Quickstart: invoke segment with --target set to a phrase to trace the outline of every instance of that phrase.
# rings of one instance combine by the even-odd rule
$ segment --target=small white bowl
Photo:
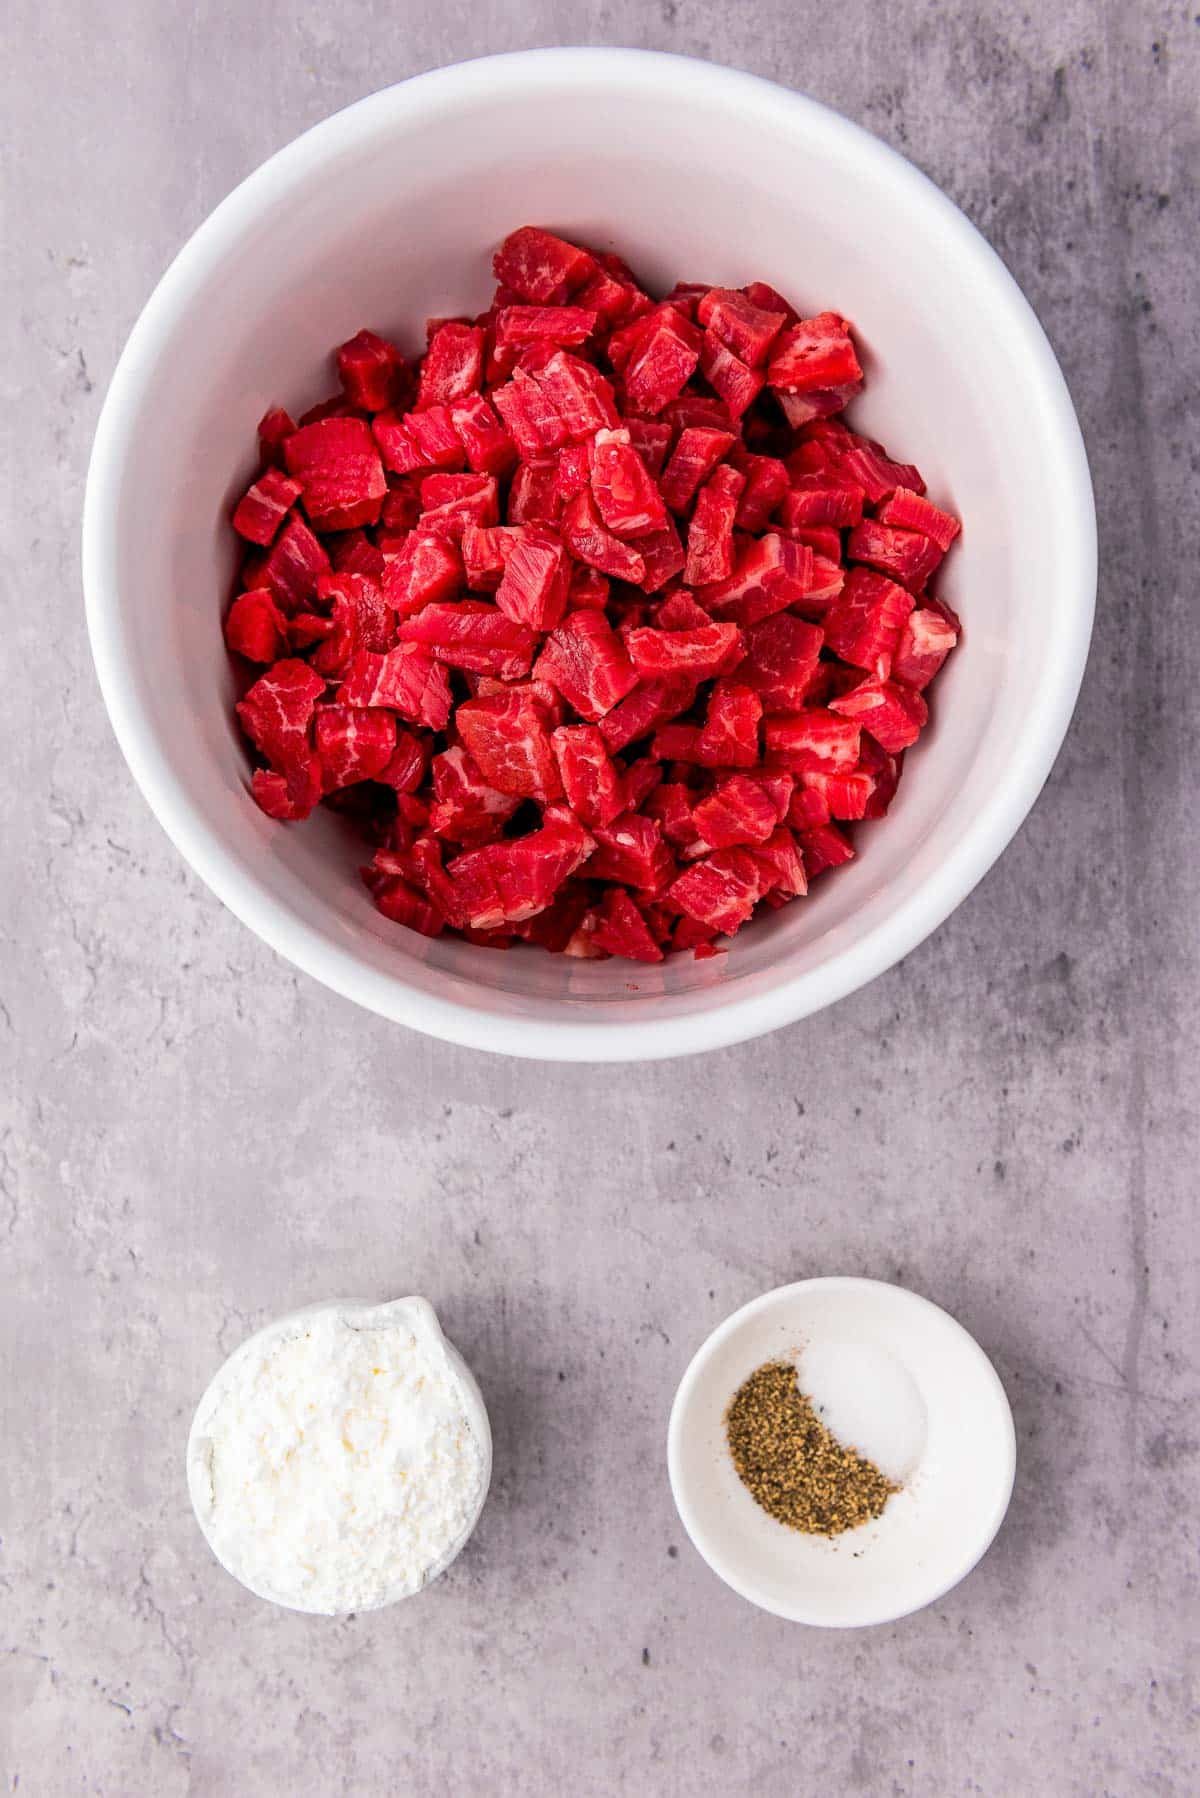
[[[210,1549],[225,1571],[258,1597],[286,1608],[322,1615],[331,1614],[286,1598],[247,1577],[245,1570],[232,1565],[221,1553],[211,1530],[211,1505],[206,1437],[228,1381],[243,1360],[292,1335],[300,1334],[315,1317],[332,1313],[378,1327],[406,1318],[442,1349],[458,1384],[465,1417],[481,1453],[481,1479],[476,1505],[461,1533],[426,1571],[421,1592],[450,1567],[471,1537],[488,1496],[493,1464],[493,1444],[488,1412],[475,1376],[457,1348],[446,1337],[433,1306],[424,1297],[412,1296],[381,1303],[360,1300],[320,1301],[276,1317],[242,1341],[215,1373],[197,1406],[188,1437],[185,1460],[188,1489],[197,1523]],[[373,1605],[357,1605],[356,1610],[379,1609],[415,1594],[406,1589],[383,1593]]]
[[[1038,796],[1072,715],[1090,637],[1096,578],[1095,514],[1084,449],[1062,373],[1033,312],[998,257],[954,205],[915,168],[868,133],[808,98],[711,63],[642,52],[591,48],[532,51],[437,70],[371,96],[306,132],[228,196],[177,255],[132,331],[104,404],[88,476],[82,565],[93,653],[109,714],[130,768],[168,834],[216,895],[280,953],[339,992],[388,1018],[469,1046],[558,1061],[671,1057],[736,1042],[811,1014],[883,972],[943,921],[995,861]],[[229,509],[253,472],[254,424],[270,403],[299,412],[332,390],[331,348],[366,324],[416,347],[425,315],[479,311],[491,295],[489,259],[499,237],[529,221],[623,254],[652,288],[665,292],[677,278],[770,282],[807,309],[834,307],[854,320],[866,359],[868,385],[850,420],[923,470],[932,494],[965,520],[940,589],[964,618],[965,638],[936,687],[933,723],[912,753],[891,815],[863,831],[861,857],[706,961],[678,955],[660,967],[571,960],[522,946],[502,955],[452,938],[431,942],[380,917],[358,879],[361,849],[326,810],[296,828],[271,823],[251,801],[220,620],[235,573]]]
[[[668,1467],[674,1499],[688,1536],[712,1569],[743,1598],[783,1618],[816,1626],[847,1628],[888,1622],[936,1601],[973,1569],[996,1535],[1009,1504],[1015,1471],[1015,1435],[1009,1403],[992,1364],[970,1335],[944,1310],[905,1288],[866,1279],[828,1276],[778,1288],[747,1304],[717,1328],[695,1355],[678,1388],[668,1427]],[[797,1359],[801,1388],[813,1397],[830,1429],[902,1485],[878,1519],[831,1540],[799,1533],[775,1521],[756,1503],[735,1472],[723,1424],[729,1401],[749,1374],[768,1361]]]

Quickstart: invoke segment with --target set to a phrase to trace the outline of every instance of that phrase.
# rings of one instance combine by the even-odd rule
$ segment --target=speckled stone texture
[[[1195,1640],[1197,910],[1196,291],[1200,21],[1196,7],[1116,0],[974,4],[681,0],[428,7],[401,0],[262,6],[129,0],[84,9],[10,0],[6,58],[4,630],[0,1052],[0,1791],[59,1795],[608,1794],[1185,1795],[1199,1777],[1187,1706]],[[810,90],[906,151],[966,209],[1003,253],[1046,323],[1078,401],[1097,479],[1103,566],[1097,638],[1077,720],[1043,800],[999,866],[932,941],[871,987],[803,1026],[697,1061],[604,1072],[515,1063],[440,1047],[357,1011],[275,959],[190,876],[120,762],[91,673],[80,604],[77,539],[84,470],[101,395],[130,324],[176,246],[245,172],[315,119],[391,79],[486,50],[575,41],[652,45],[730,62]],[[820,1635],[759,1615],[716,1581],[681,1534],[664,1474],[666,1411],[684,1363],[715,1321],[758,1291],[798,1275],[843,1270],[903,1280],[952,1309],[995,1357],[1016,1411],[1021,1463],[1011,1515],[992,1553],[963,1586],[921,1616],[864,1634]],[[259,1320],[320,1296],[427,1292],[480,1375],[496,1425],[497,1483],[477,1537],[456,1570],[421,1599],[386,1614],[333,1624],[280,1613],[244,1595],[211,1561],[189,1512],[181,1457],[192,1406],[218,1361]]]

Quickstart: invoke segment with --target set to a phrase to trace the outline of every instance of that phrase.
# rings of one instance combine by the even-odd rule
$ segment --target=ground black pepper
[[[744,1381],[729,1405],[725,1420],[730,1451],[739,1476],[759,1505],[780,1522],[799,1531],[833,1537],[879,1516],[898,1487],[855,1451],[840,1444],[818,1417],[809,1399],[800,1391],[795,1366],[774,1361],[759,1368]]]

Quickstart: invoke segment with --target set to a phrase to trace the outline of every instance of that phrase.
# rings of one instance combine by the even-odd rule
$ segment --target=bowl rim
[[[1017,1449],[1015,1425],[1007,1393],[992,1360],[967,1328],[943,1307],[910,1288],[892,1282],[852,1275],[825,1275],[788,1283],[752,1298],[715,1327],[692,1355],[676,1390],[667,1426],[668,1478],[677,1512],[691,1543],[716,1576],[746,1601],[778,1617],[812,1627],[837,1630],[874,1627],[902,1619],[937,1602],[971,1573],[993,1544],[1007,1513],[1015,1484]],[[715,1353],[755,1317],[801,1293],[810,1294],[820,1291],[888,1295],[886,1302],[933,1314],[949,1327],[965,1358],[999,1402],[999,1416],[1004,1435],[1005,1475],[970,1544],[949,1573],[939,1576],[920,1600],[897,1607],[883,1599],[872,1613],[844,1623],[812,1614],[803,1603],[775,1599],[737,1576],[718,1550],[691,1499],[688,1483],[682,1472],[682,1439],[685,1413]]]
[[[665,1058],[732,1045],[810,1015],[863,986],[907,955],[963,901],[1015,835],[1050,773],[1075,709],[1091,637],[1097,581],[1097,533],[1093,490],[1080,426],[1058,361],[1034,310],[996,251],[944,192],[900,153],[821,102],[764,78],[693,58],[649,50],[579,47],[509,52],[433,69],[378,91],[317,122],[250,173],[200,224],[164,272],[129,334],[101,409],[87,477],[82,520],[82,572],[88,630],[101,692],[121,751],[142,793],[175,847],[229,910],[284,958],[334,991],[383,1017],[461,1046],[548,1060],[599,1062]],[[135,687],[121,621],[115,502],[141,401],[166,341],[215,263],[269,205],[309,172],[353,150],[395,118],[495,95],[499,82],[519,92],[593,84],[600,74],[613,80],[682,89],[780,116],[806,114],[848,154],[870,163],[899,189],[909,205],[934,214],[973,278],[1005,312],[1030,369],[1030,399],[1059,468],[1062,487],[1061,576],[1046,629],[1037,702],[1004,775],[933,876],[878,925],[818,966],[743,997],[714,985],[711,1000],[684,1016],[607,1018],[574,1002],[555,1017],[502,1016],[464,1000],[419,990],[406,981],[402,956],[388,975],[368,966],[275,900],[202,818],[165,758]]]

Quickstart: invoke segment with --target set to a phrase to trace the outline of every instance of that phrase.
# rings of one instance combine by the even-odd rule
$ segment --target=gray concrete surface
[[[219,0],[55,6],[12,0],[6,22],[5,430],[0,1081],[0,1786],[21,1794],[764,1793],[1167,1795],[1197,1789],[1188,1707],[1195,1667],[1197,1014],[1196,615],[1197,139],[1200,21],[1194,6],[1065,0],[968,6],[533,0],[446,8],[376,0],[266,8]],[[1045,797],[1000,865],[946,926],[902,966],[822,1018],[702,1061],[604,1073],[491,1060],[404,1035],[296,976],[224,912],[178,860],[125,773],[95,690],[81,618],[76,541],[84,468],[102,391],[131,322],[172,251],[240,176],[314,119],[395,77],[474,53],[558,41],[651,44],[729,61],[810,90],[902,147],[957,199],[1003,252],[1045,321],[1076,393],[1094,463],[1104,543],[1099,628],[1079,715]],[[1022,1455],[1015,1502],[996,1548],[962,1588],[915,1619],[868,1633],[826,1637],[758,1615],[715,1581],[681,1535],[664,1477],[663,1430],[676,1378],[708,1327],[748,1296],[789,1277],[836,1269],[901,1279],[953,1309],[994,1355],[1014,1403]],[[243,1595],[210,1561],[188,1511],[180,1457],[192,1405],[219,1358],[259,1319],[330,1292],[428,1291],[478,1370],[497,1424],[497,1487],[476,1541],[452,1575],[408,1608],[333,1625],[281,1614]]]

